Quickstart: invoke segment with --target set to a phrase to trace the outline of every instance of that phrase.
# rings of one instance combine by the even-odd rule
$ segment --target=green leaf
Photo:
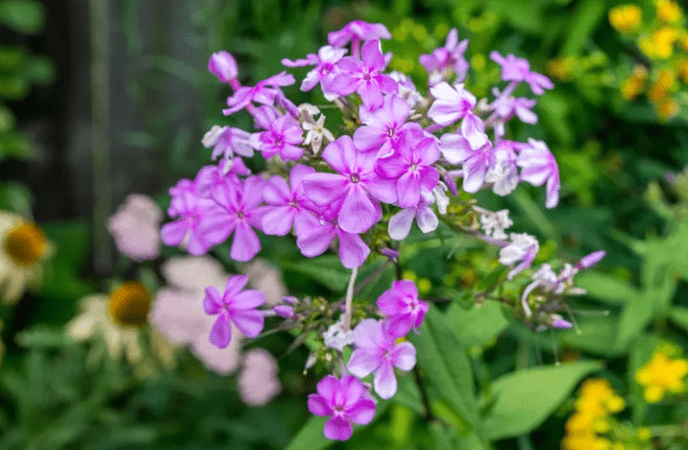
[[[335,255],[326,255],[322,256],[284,265],[284,268],[304,275],[335,292],[341,292],[345,291],[351,275],[351,271],[343,267],[339,257]]]
[[[586,289],[589,295],[599,300],[610,303],[625,303],[634,301],[638,299],[640,295],[639,290],[627,282],[621,281],[609,275],[600,272],[590,271],[586,271],[576,277],[576,286]]]
[[[579,331],[572,329],[561,331],[558,334],[564,344],[593,353],[610,357],[623,355],[624,349],[612,344],[616,341],[618,325],[618,318],[611,316],[591,316],[585,317],[583,316],[578,318],[578,325]]]
[[[33,34],[39,32],[43,26],[44,18],[44,13],[42,5],[38,1],[30,0],[5,0],[0,3],[0,21],[9,27],[26,34]]]
[[[484,422],[484,429],[487,436],[490,440],[494,440],[512,437],[527,433],[539,426],[559,405],[569,394],[581,378],[593,371],[601,368],[601,364],[597,362],[583,362],[579,363],[539,367],[516,372],[501,377],[492,384],[492,392],[496,399]]]
[[[466,348],[482,346],[500,334],[508,324],[508,320],[504,316],[501,305],[496,301],[486,300],[480,307],[476,306],[467,310],[456,304],[451,304],[446,313],[446,320],[453,333]]]
[[[475,430],[479,431],[479,419],[476,401],[474,394],[474,386],[472,369],[464,347],[451,330],[445,323],[445,318],[435,307],[431,305],[418,335],[410,332],[409,339],[417,349],[417,357],[418,365],[423,371],[424,375],[437,390],[441,397],[449,403],[461,417],[468,424]]]
[[[621,348],[626,348],[634,337],[641,333],[645,327],[651,320],[653,311],[653,296],[652,291],[644,291],[642,295],[636,298],[625,307],[620,317],[618,331],[615,346]]]
[[[688,308],[681,306],[675,306],[671,308],[670,315],[672,321],[681,327],[688,332]]]
[[[598,0],[585,0],[578,5],[568,28],[569,32],[564,43],[562,50],[562,54],[566,55],[577,56],[579,55],[586,40],[589,39],[599,22],[604,17],[606,10],[606,3]]]

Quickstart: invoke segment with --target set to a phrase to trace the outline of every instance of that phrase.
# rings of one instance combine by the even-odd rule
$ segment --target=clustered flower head
[[[261,334],[267,316],[280,317],[290,326],[315,335],[320,347],[306,365],[320,361],[328,365],[330,371],[309,399],[309,407],[315,415],[329,416],[324,435],[332,439],[348,440],[353,425],[371,422],[375,407],[374,393],[387,400],[398,390],[395,370],[410,371],[416,363],[416,349],[403,338],[412,330],[419,333],[429,304],[420,300],[417,287],[411,280],[399,280],[377,300],[377,308],[360,308],[354,298],[357,271],[373,253],[399,263],[399,242],[409,236],[414,220],[423,234],[436,230],[442,221],[450,227],[461,227],[454,211],[469,211],[474,202],[460,199],[457,183],[470,195],[484,189],[505,197],[522,182],[545,187],[545,207],[554,208],[559,200],[560,182],[558,164],[545,142],[533,139],[522,142],[507,139],[511,120],[537,124],[536,100],[523,94],[540,95],[554,86],[549,78],[533,70],[528,61],[511,54],[491,53],[491,57],[501,68],[503,86],[495,86],[490,97],[478,99],[465,86],[471,68],[463,56],[469,44],[451,29],[444,46],[420,58],[431,80],[427,88],[417,89],[406,74],[386,70],[392,55],[383,51],[383,41],[391,36],[383,25],[355,21],[328,35],[328,45],[302,59],[282,61],[286,68],[312,67],[299,87],[304,92],[320,87],[323,97],[341,111],[344,124],[329,123],[322,111],[310,104],[294,105],[283,91],[297,81],[286,70],[250,86],[242,85],[234,58],[224,51],[211,55],[208,70],[233,89],[223,114],[248,113],[255,127],[250,132],[216,124],[202,140],[219,164],[204,167],[193,180],[182,180],[169,190],[172,200],[167,214],[174,219],[162,227],[161,234],[164,244],[184,247],[191,255],[203,255],[213,247],[231,240],[229,257],[242,263],[252,260],[261,250],[259,233],[281,236],[293,235],[302,256],[312,258],[329,251],[337,253],[343,267],[352,271],[345,299],[333,302],[321,297],[297,299],[285,296],[282,303],[266,309],[261,293],[243,289],[248,280],[241,276],[230,277],[223,291],[209,285],[202,305],[215,322],[207,339],[219,349],[231,345],[233,326],[250,338]],[[540,246],[536,238],[524,233],[504,233],[511,224],[507,213],[484,212],[486,234],[471,233],[501,248],[500,263],[510,267],[509,280],[531,267]],[[270,161],[266,172],[252,175],[241,157],[251,157],[255,151]],[[568,283],[576,270],[561,276],[560,284]],[[353,349],[349,362],[343,360],[346,346]],[[546,319],[548,326],[558,327],[551,313]],[[360,380],[372,375],[372,390]]]
[[[606,450],[619,449],[638,450],[646,448],[650,436],[646,428],[635,428],[616,419],[613,415],[624,410],[626,405],[625,400],[614,390],[606,379],[599,378],[585,380],[580,388],[579,395],[575,402],[574,413],[570,416],[565,425],[566,434],[561,444],[563,450]]]
[[[640,367],[636,373],[636,380],[643,388],[643,394],[646,401],[650,403],[656,403],[663,399],[666,395],[684,393],[688,388],[685,378],[688,373],[688,360],[680,357],[672,357],[661,349],[657,349],[653,354],[651,359],[644,366]]]
[[[682,107],[679,93],[684,92],[688,83],[688,28],[686,28],[686,17],[678,2],[671,0],[654,0],[654,17],[643,18],[640,6],[632,4],[619,5],[609,11],[610,24],[623,35],[632,39],[639,49],[651,62],[651,66],[635,64],[630,73],[621,84],[621,93],[624,100],[631,101],[644,92],[652,103],[659,117],[665,120],[671,119],[679,113]]]

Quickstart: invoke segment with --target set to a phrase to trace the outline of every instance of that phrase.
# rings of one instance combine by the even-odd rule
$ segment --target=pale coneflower
[[[28,288],[35,288],[40,284],[43,274],[43,262],[54,253],[53,244],[48,241],[42,230],[34,223],[27,220],[16,214],[5,211],[0,211],[0,302],[7,304],[13,304],[17,302]]]

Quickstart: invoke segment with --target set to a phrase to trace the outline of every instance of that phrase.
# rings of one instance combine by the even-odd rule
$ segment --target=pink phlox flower
[[[260,242],[253,228],[261,229],[262,216],[263,212],[259,206],[262,201],[262,194],[265,181],[259,177],[253,176],[246,179],[240,187],[229,184],[218,186],[211,193],[211,197],[219,207],[207,218],[208,228],[212,229],[213,236],[221,242],[225,240],[234,232],[234,236],[230,252],[230,257],[235,260],[245,262],[250,260],[260,251]]]
[[[294,225],[297,236],[301,236],[308,226],[309,221],[313,216],[313,211],[317,208],[307,197],[302,182],[305,176],[315,173],[315,169],[298,164],[292,168],[289,178],[289,186],[282,177],[274,176],[266,183],[263,192],[263,198],[266,205],[263,209],[262,227],[265,234],[282,236],[286,235]]]
[[[512,145],[511,141],[500,140],[494,148],[494,163],[488,170],[485,176],[485,182],[493,184],[492,189],[494,193],[501,196],[505,196],[512,192],[517,186],[519,179],[518,171],[516,163],[517,159],[517,155]]]
[[[206,253],[210,247],[223,241],[222,233],[217,233],[211,217],[221,211],[215,202],[208,198],[203,197],[197,190],[196,185],[186,180],[181,180],[186,182],[169,189],[172,197],[168,212],[169,217],[179,217],[178,219],[162,226],[161,231],[162,242],[169,246],[176,246],[185,241],[187,251],[193,255],[201,255]]]
[[[278,371],[279,367],[277,362],[273,355],[264,349],[260,348],[255,348],[246,352],[244,359],[243,368],[238,377],[237,382],[239,389],[239,394],[244,403],[251,406],[261,406],[267,404],[277,395],[281,392],[282,387],[278,377]]]
[[[303,148],[299,147],[303,140],[303,131],[298,121],[290,115],[284,114],[269,123],[266,131],[259,133],[257,137],[257,144],[264,158],[268,159],[277,154],[284,160],[288,160],[297,161],[303,154]]]
[[[160,231],[160,223],[162,219],[162,211],[152,198],[142,194],[131,194],[108,221],[107,226],[109,232],[114,239],[118,252],[136,261],[152,260],[159,256],[161,244]]]
[[[344,57],[336,64],[340,72],[327,86],[328,91],[344,96],[357,92],[366,106],[371,110],[383,105],[383,94],[395,93],[397,89],[397,84],[390,76],[383,74],[386,64],[385,58],[382,53],[379,40],[371,40],[364,44],[361,51],[362,60],[355,57]]]
[[[221,82],[228,83],[237,78],[238,72],[237,63],[231,54],[225,51],[221,51],[212,54],[208,62],[208,71],[217,76]]]
[[[397,71],[392,71],[389,75],[397,84],[398,88],[397,95],[402,98],[408,103],[410,108],[414,108],[425,99],[423,97],[418,91],[411,79],[406,75]]]
[[[394,281],[392,288],[384,292],[377,300],[377,306],[386,317],[389,324],[386,329],[389,334],[396,337],[403,337],[413,328],[416,333],[418,333],[418,329],[422,323],[425,315],[429,308],[427,302],[419,300],[418,293],[415,283],[409,280]]]
[[[478,147],[471,145],[470,141],[460,134],[449,133],[442,136],[440,143],[440,150],[447,161],[452,164],[462,164],[463,178],[463,190],[470,193],[476,193],[482,186],[488,169],[494,166],[495,162],[495,157],[493,147],[488,139],[484,145]]]
[[[336,222],[336,208],[325,210],[321,215],[308,217],[304,225],[303,230],[297,237],[297,245],[304,256],[311,258],[319,255],[325,252],[337,237],[339,245],[338,249],[341,262],[345,268],[351,269],[362,266],[370,253],[370,249],[359,235],[344,231]],[[377,210],[378,221],[382,215],[381,210]]]
[[[410,108],[407,102],[395,95],[386,95],[382,106],[371,111],[365,105],[361,105],[359,114],[362,122],[366,125],[360,127],[354,132],[353,139],[357,148],[364,152],[373,151],[379,156],[388,154],[396,145],[404,131],[414,127],[418,129],[421,127],[416,123],[406,123]]]
[[[299,109],[292,101],[287,98],[281,90],[278,90],[275,99],[275,105],[281,108],[294,119],[298,119],[300,115]]]
[[[375,170],[380,177],[394,180],[396,184],[399,205],[403,208],[409,208],[417,205],[421,198],[421,192],[431,193],[439,181],[439,172],[432,165],[439,159],[440,151],[435,138],[424,138],[420,140],[415,139],[411,133],[404,133],[397,148],[392,153],[377,160],[375,166]]]
[[[545,89],[552,89],[554,86],[551,80],[546,76],[536,72],[531,72],[529,62],[525,59],[515,57],[512,53],[504,57],[496,51],[490,52],[490,58],[502,66],[502,80],[519,82],[524,81],[528,83],[533,93],[537,95],[543,94]]]
[[[310,54],[304,59],[293,61],[284,58],[281,63],[288,67],[316,66],[305,77],[301,85],[300,89],[305,92],[310,90],[320,82],[326,98],[333,94],[328,92],[328,88],[329,84],[338,71],[337,64],[342,57],[347,53],[347,49],[335,48],[328,46],[324,46],[319,49],[317,54]],[[327,99],[332,101],[332,98]]]
[[[458,33],[455,27],[448,33],[444,47],[437,48],[430,54],[425,54],[420,56],[419,60],[421,64],[429,74],[443,72],[448,68],[452,69],[457,76],[458,82],[462,81],[465,77],[469,67],[468,63],[465,59],[464,54],[468,45],[468,39],[458,41]]]
[[[464,88],[463,84],[458,84],[452,87],[446,82],[442,82],[429,89],[435,99],[428,112],[428,117],[437,123],[445,126],[450,125],[460,119],[473,114],[474,107],[476,106],[476,99],[474,95]]]
[[[217,165],[213,165],[205,166],[199,170],[194,182],[198,192],[205,198],[209,198],[213,189],[219,186],[223,186],[228,183],[238,188],[241,188],[241,180],[238,176],[249,176],[250,170],[244,165],[243,161],[239,156],[229,160],[224,159]]]
[[[210,342],[219,348],[224,348],[229,345],[231,338],[231,329],[230,320],[247,337],[254,338],[258,336],[264,327],[264,314],[256,308],[264,303],[265,299],[262,292],[253,290],[242,291],[248,282],[248,275],[233,275],[227,281],[224,292],[221,297],[217,289],[211,286],[207,287],[205,291],[206,295],[203,301],[203,307],[206,313],[217,317],[209,336]]]
[[[533,124],[537,123],[538,119],[537,115],[532,110],[536,103],[535,99],[531,99],[520,97],[516,98],[509,96],[500,96],[498,91],[496,88],[493,92],[497,98],[492,105],[495,109],[496,114],[505,122],[509,121],[512,117],[517,116],[523,123]]]
[[[375,154],[371,152],[363,152],[356,148],[352,139],[345,135],[330,143],[323,151],[322,157],[337,173],[319,173],[308,175],[303,179],[303,185],[308,196],[314,203],[321,206],[334,205],[341,205],[337,214],[338,224],[345,232],[358,234],[365,232],[373,226],[380,218],[380,204],[370,196],[387,203],[393,203],[397,200],[396,189],[393,181],[381,179],[374,171]]]
[[[388,323],[371,319],[363,319],[353,331],[355,348],[347,365],[349,372],[360,379],[374,373],[373,385],[375,391],[382,399],[388,399],[394,396],[397,390],[397,382],[394,371],[394,366],[403,371],[410,371],[416,365],[416,350],[410,342],[395,343],[396,337],[387,332]]]
[[[227,99],[228,108],[223,110],[223,115],[229,115],[242,109],[253,102],[269,105],[273,105],[275,98],[278,94],[278,86],[287,86],[292,84],[296,81],[293,76],[284,71],[278,74],[258,82],[254,87],[241,87],[235,91],[233,95]]]
[[[379,23],[373,24],[361,21],[351,21],[340,30],[328,33],[328,43],[333,47],[338,48],[343,47],[352,40],[363,41],[386,39],[391,39],[391,34],[384,25]]]
[[[435,201],[435,195],[421,192],[420,202],[414,206],[402,209],[391,217],[389,222],[388,229],[389,236],[394,240],[401,241],[405,239],[410,232],[414,217],[419,228],[424,234],[436,230],[439,224],[439,220],[430,205]]]
[[[559,169],[555,157],[544,142],[530,138],[527,145],[521,150],[516,162],[518,166],[522,168],[520,175],[520,179],[529,183],[535,186],[541,186],[547,181],[546,192],[546,201],[545,206],[548,208],[553,208],[557,205],[559,200],[560,180]]]
[[[510,233],[511,243],[500,249],[499,258],[500,263],[505,265],[510,266],[520,261],[520,263],[509,272],[507,276],[509,280],[522,271],[530,267],[536,256],[539,250],[539,243],[534,237],[524,233]]]
[[[331,417],[324,426],[324,434],[327,439],[345,441],[351,437],[353,430],[351,423],[362,425],[370,423],[374,416],[376,405],[368,390],[360,380],[350,375],[344,375],[339,379],[329,374],[317,384],[317,394],[310,394],[308,398],[308,407],[310,412],[317,416]]]
[[[223,154],[228,159],[236,154],[247,157],[253,156],[253,149],[249,143],[250,133],[240,129],[226,126],[222,127],[215,125],[203,136],[202,143],[205,148],[213,148],[212,157],[213,161]]]

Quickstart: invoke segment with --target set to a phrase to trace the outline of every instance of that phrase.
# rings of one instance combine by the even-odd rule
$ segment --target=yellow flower
[[[648,57],[660,59],[667,59],[673,55],[673,47],[678,37],[678,33],[676,29],[666,26],[657,30],[649,36],[645,36],[641,38],[638,44],[640,48]]]
[[[680,358],[674,359],[670,359],[663,353],[659,352],[655,352],[650,361],[636,372],[636,380],[644,389],[644,398],[650,403],[655,403],[661,400],[668,393],[679,393],[685,390],[685,385],[683,379],[688,373],[688,360]]]
[[[119,286],[108,296],[104,294],[93,294],[82,299],[80,303],[81,312],[67,325],[67,334],[76,341],[82,341],[96,339],[100,336],[104,339],[108,355],[112,359],[118,359],[124,354],[127,360],[139,374],[144,375],[150,374],[152,365],[146,358],[142,325],[146,324],[152,298],[147,289],[139,282],[125,282]],[[173,362],[171,357],[174,347],[170,342],[154,330],[151,339],[151,345],[159,360],[168,365]],[[101,356],[93,351],[89,359],[94,363]]]
[[[642,440],[645,441],[650,439],[651,437],[651,432],[649,428],[645,427],[639,427],[637,431],[637,437]]]
[[[628,5],[620,5],[611,9],[609,12],[609,21],[613,28],[622,33],[629,33],[636,30],[640,24],[642,13],[641,9],[636,5],[630,4]]]
[[[681,58],[677,63],[677,71],[679,75],[685,83],[688,83],[688,59],[684,58]]]
[[[679,21],[682,17],[682,12],[679,6],[676,2],[669,0],[655,0],[657,11],[658,18],[663,22],[672,23]]]
[[[655,105],[655,109],[660,119],[664,120],[668,120],[674,117],[679,113],[680,109],[679,104],[673,99],[668,97],[659,100]]]
[[[546,69],[549,74],[553,77],[562,81],[569,81],[572,77],[572,70],[575,64],[575,60],[569,56],[567,57],[560,57],[550,60],[547,64]]]
[[[15,304],[27,288],[36,288],[42,279],[43,267],[43,261],[52,255],[54,251],[52,243],[47,240],[42,230],[35,224],[24,219],[18,215],[4,211],[0,211],[0,301],[7,304]]]

